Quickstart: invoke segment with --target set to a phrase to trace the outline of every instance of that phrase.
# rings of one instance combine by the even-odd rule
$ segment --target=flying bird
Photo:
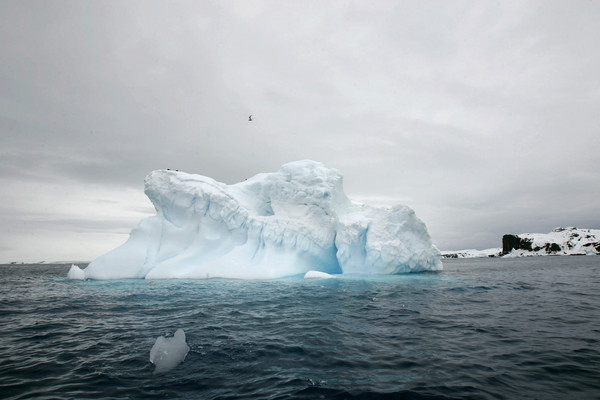
[[[248,118],[248,121],[252,121],[252,116],[251,114]]]

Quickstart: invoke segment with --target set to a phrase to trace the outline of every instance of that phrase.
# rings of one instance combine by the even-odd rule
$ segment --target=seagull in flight
[[[248,121],[252,121],[252,116],[251,114],[248,118]]]

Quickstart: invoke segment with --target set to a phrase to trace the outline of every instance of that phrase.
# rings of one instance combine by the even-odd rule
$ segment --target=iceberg
[[[387,208],[371,206],[350,201],[343,191],[343,176],[336,170],[327,168],[315,161],[304,160],[285,164],[275,173],[262,173],[236,184],[228,185],[205,176],[170,170],[155,170],[145,178],[145,193],[155,206],[156,214],[141,221],[124,244],[93,261],[80,273],[68,274],[81,279],[117,279],[134,278],[157,279],[199,279],[214,278],[267,279],[304,274],[312,270],[330,274],[351,273],[391,274],[442,270],[440,253],[432,243],[425,225],[408,206],[399,205]]]
[[[84,280],[85,278],[85,272],[78,266],[74,264],[72,264],[68,272],[67,277],[69,279],[80,280]]]
[[[156,340],[151,350],[149,359],[155,366],[154,374],[167,372],[172,369],[184,360],[190,349],[186,342],[186,337],[183,329],[177,329],[173,337],[169,337],[159,336]]]

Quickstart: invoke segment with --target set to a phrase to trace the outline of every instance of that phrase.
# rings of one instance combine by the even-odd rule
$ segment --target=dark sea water
[[[72,281],[65,278],[70,265],[24,265],[0,266],[0,397],[8,399],[47,398],[83,399],[88,398],[132,399],[159,398],[222,399],[448,399],[600,399],[600,256],[496,259],[446,260],[444,272],[393,276],[357,277],[311,281],[295,278],[267,281],[208,280],[194,281]],[[183,363],[165,374],[155,375],[148,355],[158,335],[172,334],[178,328],[184,329],[191,349]]]

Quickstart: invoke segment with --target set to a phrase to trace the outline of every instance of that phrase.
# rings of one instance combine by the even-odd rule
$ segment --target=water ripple
[[[0,266],[0,397],[8,399],[81,398],[144,399],[148,398],[269,399],[425,399],[600,398],[600,330],[596,313],[600,306],[600,290],[595,275],[600,257],[561,257],[535,260],[451,260],[445,273],[381,277],[351,277],[321,281],[294,279],[255,281],[206,280],[202,281],[70,281],[65,278],[69,265]],[[178,328],[185,329],[190,350],[183,364],[163,375],[155,375],[147,356],[157,336],[171,334]]]

